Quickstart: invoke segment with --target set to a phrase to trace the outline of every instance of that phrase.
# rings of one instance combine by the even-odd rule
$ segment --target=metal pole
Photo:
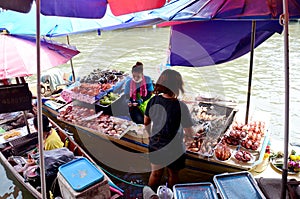
[[[288,4],[288,0],[283,0],[283,17],[284,37],[284,58],[285,78],[285,113],[284,134],[284,160],[282,176],[281,198],[284,199],[286,198],[287,176],[288,172],[288,165],[287,167],[288,159],[288,155],[289,135],[289,36],[288,27],[289,19]]]
[[[43,148],[43,137],[42,112],[41,91],[41,81],[40,56],[40,0],[36,0],[36,33],[37,61],[37,109],[38,129],[38,135],[39,155],[40,153],[39,159],[40,165],[40,170],[41,186],[42,198],[46,199],[47,197],[46,190],[45,167],[44,157]]]
[[[74,69],[72,59],[71,57],[70,61],[72,73],[72,79],[74,83],[76,81]],[[67,35],[67,42],[69,46],[70,44],[69,39],[69,35]]]
[[[26,112],[24,111],[22,111],[23,113],[25,123],[27,128],[28,134],[31,134],[29,126],[27,119]]]
[[[251,39],[251,43],[250,60],[249,74],[248,83],[247,102],[246,109],[245,124],[248,124],[249,112],[250,107],[251,91],[252,79],[253,67],[254,53],[255,39],[256,25],[256,21],[252,21]]]

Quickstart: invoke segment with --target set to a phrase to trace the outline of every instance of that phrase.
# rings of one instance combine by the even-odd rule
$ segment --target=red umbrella
[[[0,79],[4,79],[8,78],[28,76],[37,73],[37,69],[36,46],[35,38],[30,38],[18,37],[5,34],[0,34]],[[51,40],[41,39],[41,69],[44,70],[63,64],[79,53],[80,52],[73,47],[61,44]]]

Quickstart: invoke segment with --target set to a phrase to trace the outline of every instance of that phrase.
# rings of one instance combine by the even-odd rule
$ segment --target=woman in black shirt
[[[170,187],[179,182],[179,170],[185,167],[185,149],[184,138],[186,142],[192,141],[193,129],[192,130],[193,122],[190,113],[186,104],[178,100],[177,98],[180,92],[184,93],[182,75],[174,70],[168,69],[163,71],[156,84],[154,90],[155,95],[148,103],[145,113],[144,122],[145,128],[149,135],[149,156],[151,163],[152,172],[151,172],[148,184],[155,191],[159,185],[165,168],[167,168],[168,178],[168,186]]]

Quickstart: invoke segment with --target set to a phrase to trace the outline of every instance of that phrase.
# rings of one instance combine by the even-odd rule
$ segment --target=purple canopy
[[[109,3],[109,5],[113,14],[116,16],[138,12],[146,10],[149,10],[162,7],[166,2],[166,0],[62,0],[41,0],[41,13],[45,15],[58,16],[72,17],[81,18],[102,18],[105,14],[105,13]]]
[[[162,7],[162,8],[153,10],[152,14],[161,18],[168,21],[175,20],[193,20],[230,19],[246,19],[250,20],[267,19],[278,19],[280,14],[283,12],[283,7],[282,0],[267,0],[263,1],[259,0],[174,0]],[[288,6],[289,10],[290,18],[296,18],[300,17],[300,0],[289,0],[289,4]]]
[[[251,35],[251,29],[252,21],[217,21],[211,20],[209,21],[199,21],[186,23],[172,26],[170,44],[170,56],[169,61],[171,66],[195,66],[193,67],[205,66],[223,63],[237,58],[249,52],[250,51]],[[256,26],[255,47],[256,47],[276,32],[281,34],[282,30],[282,26],[276,21],[258,21]]]

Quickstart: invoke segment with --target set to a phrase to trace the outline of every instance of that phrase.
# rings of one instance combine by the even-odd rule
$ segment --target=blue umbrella
[[[99,29],[100,25],[97,21],[93,20],[83,19],[75,19],[63,17],[46,17],[41,14],[41,35],[50,37],[82,32],[87,31],[95,30]],[[26,14],[8,10],[9,11],[4,11],[0,13],[0,28],[5,28],[10,34],[23,35],[32,35],[32,36],[36,35],[36,23],[35,19],[36,15],[35,4],[33,4],[34,9],[27,13]]]
[[[41,14],[40,17],[41,24],[40,31],[42,36],[53,37],[66,35],[87,32],[94,31],[107,30],[111,30],[123,28],[129,28],[135,26],[139,26],[152,24],[156,24],[163,21],[156,17],[152,17],[146,12],[135,13],[119,16],[117,17],[112,14],[109,8],[108,8],[104,17],[100,19],[94,19],[74,18],[68,17],[46,16]],[[34,3],[30,12],[26,14],[8,10],[9,11],[0,12],[0,28],[5,29],[11,34],[22,35],[32,35],[32,36],[36,34],[36,20],[35,22],[36,12],[35,5]]]

